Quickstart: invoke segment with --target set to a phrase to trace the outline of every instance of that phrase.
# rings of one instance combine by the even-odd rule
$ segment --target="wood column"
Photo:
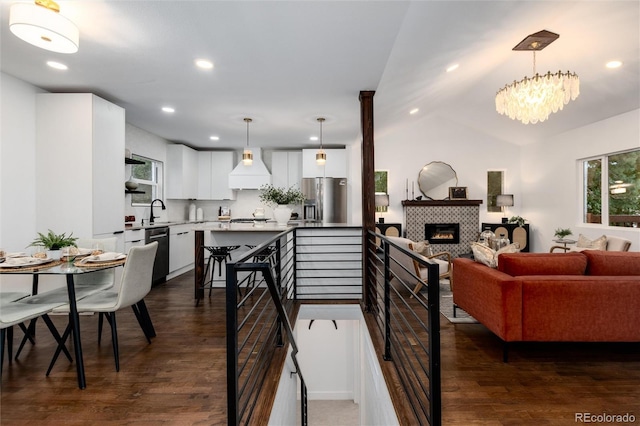
[[[367,233],[375,229],[375,199],[374,195],[375,191],[374,173],[375,169],[374,142],[374,109],[373,98],[376,91],[361,91],[359,96],[361,116],[362,146],[362,213],[363,235],[363,300],[367,311],[370,307],[370,301],[375,292],[374,279],[368,271],[367,266],[371,251],[376,251],[372,240],[368,238]]]

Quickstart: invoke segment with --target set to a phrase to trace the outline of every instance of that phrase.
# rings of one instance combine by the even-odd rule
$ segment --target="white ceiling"
[[[245,116],[253,118],[250,130],[252,146],[275,148],[318,146],[308,138],[320,132],[316,117],[327,117],[323,129],[325,146],[348,145],[360,139],[359,91],[375,89],[376,133],[387,132],[410,121],[436,117],[512,143],[524,144],[640,107],[640,1],[250,1],[59,1],[61,13],[76,23],[80,30],[80,50],[72,55],[57,54],[31,46],[12,35],[8,29],[9,6],[17,1],[1,0],[1,71],[53,92],[93,92],[126,108],[127,122],[170,140],[201,148],[241,148],[246,142]],[[561,34],[559,39],[537,55],[537,72],[574,70],[581,78],[581,96],[546,122],[527,126],[495,113],[494,93],[507,83],[532,74],[532,53],[510,50],[527,35],[543,29]],[[215,69],[206,72],[193,66],[196,58],[211,59]],[[65,63],[70,69],[61,73],[44,65],[48,59]],[[624,62],[616,71],[604,68],[607,61],[615,59]],[[160,110],[163,105],[173,106],[177,111],[169,116]],[[455,72],[444,72],[453,62],[461,65]],[[219,135],[219,142],[209,141],[209,135]],[[413,108],[420,108],[418,115],[407,114]]]

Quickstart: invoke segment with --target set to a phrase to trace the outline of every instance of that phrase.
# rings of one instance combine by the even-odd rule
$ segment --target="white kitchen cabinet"
[[[304,149],[302,152],[302,177],[306,178],[323,177],[334,177],[343,178],[347,177],[347,157],[345,149],[325,149],[326,155],[327,157],[325,165],[321,166],[316,163],[316,157],[317,149]]]
[[[125,109],[89,93],[78,93],[60,94],[43,93],[37,95],[36,108],[36,206],[36,223],[38,232],[46,232],[48,228],[58,233],[73,233],[75,237],[89,238],[121,235],[124,230],[124,196],[125,166],[124,162],[125,140]]]
[[[185,224],[183,225],[179,225],[171,226],[169,231],[170,235],[169,240],[169,272],[171,273],[194,264],[195,259],[194,246],[194,233],[192,224]]]
[[[125,253],[128,253],[131,247],[141,246],[145,245],[145,233],[144,229],[137,229],[135,230],[125,230],[124,235],[124,247]]]
[[[233,169],[235,165],[235,152],[231,151],[202,151],[198,153],[198,193],[197,198],[200,200],[236,200],[236,191],[229,188],[228,181],[228,175]]]
[[[167,169],[165,175],[166,197],[170,199],[196,199],[198,194],[198,152],[190,147],[180,144],[167,145]]]
[[[272,154],[272,182],[274,186],[289,188],[293,186],[300,189],[302,174],[302,151],[274,151]]]

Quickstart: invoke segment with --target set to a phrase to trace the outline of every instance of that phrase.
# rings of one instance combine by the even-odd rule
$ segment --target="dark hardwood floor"
[[[4,365],[0,411],[1,425],[56,424],[81,425],[135,424],[200,425],[226,424],[226,381],[224,306],[222,290],[215,290],[211,300],[205,299],[198,308],[194,307],[192,273],[188,273],[151,290],[146,300],[158,336],[148,345],[130,309],[120,311],[117,316],[120,342],[120,372],[115,371],[108,327],[104,330],[102,346],[97,346],[97,316],[82,316],[81,327],[88,387],[84,391],[77,388],[74,365],[61,356],[49,377],[44,375],[55,347],[53,340],[44,326],[39,326],[36,346],[28,345],[18,361]],[[502,349],[500,341],[480,324],[452,325],[442,318],[441,336],[442,354],[443,425],[574,425],[576,413],[607,414],[633,413],[636,424],[640,424],[640,344],[520,344],[512,347],[509,363],[502,363]],[[67,318],[57,316],[52,319],[60,330],[64,327]]]

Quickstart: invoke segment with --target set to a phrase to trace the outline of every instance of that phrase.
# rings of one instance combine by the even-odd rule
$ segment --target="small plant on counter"
[[[282,205],[299,204],[305,201],[304,194],[298,189],[291,187],[287,189],[267,184],[269,185],[263,185],[260,189],[261,192],[259,197],[262,202],[273,205]]]
[[[512,217],[508,219],[508,223],[513,224],[518,224],[519,227],[523,227],[526,221],[526,219],[525,219],[520,216],[512,216]]]
[[[59,234],[55,234],[52,230],[49,229],[47,234],[43,234],[38,231],[38,236],[28,247],[34,246],[38,246],[46,248],[48,250],[59,250],[64,247],[75,246],[75,242],[77,238],[72,236],[72,232],[69,236],[66,236],[66,233]]]
[[[570,235],[572,235],[572,233],[571,229],[567,228],[557,228],[555,231],[554,236],[560,239],[564,239],[566,237]]]

